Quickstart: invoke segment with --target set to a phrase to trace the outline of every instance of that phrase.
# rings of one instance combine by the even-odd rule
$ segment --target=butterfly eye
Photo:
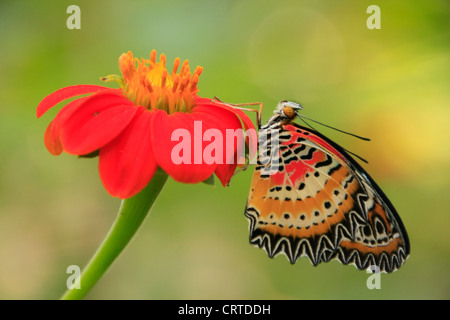
[[[289,119],[293,119],[296,115],[296,114],[295,110],[291,107],[290,106],[286,106],[283,108],[283,112],[285,116]]]

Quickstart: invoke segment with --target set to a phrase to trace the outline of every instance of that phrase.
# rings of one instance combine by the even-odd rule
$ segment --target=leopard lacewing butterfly
[[[283,252],[292,264],[302,257],[307,257],[313,265],[332,260],[337,260],[344,264],[352,264],[362,270],[375,266],[382,272],[390,273],[402,266],[411,252],[407,233],[400,218],[391,202],[371,177],[349,154],[346,150],[317,131],[294,123],[302,108],[299,104],[283,100],[267,123],[259,128],[258,157],[244,214],[249,221],[250,243],[265,250],[271,258]]]

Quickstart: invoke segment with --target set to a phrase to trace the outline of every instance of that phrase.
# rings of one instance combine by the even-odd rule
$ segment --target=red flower
[[[105,81],[117,81],[122,87],[115,89],[94,85],[79,85],[62,88],[43,99],[37,108],[37,116],[41,117],[46,111],[63,100],[81,95],[90,94],[72,101],[60,110],[45,132],[44,141],[49,152],[55,156],[64,152],[82,156],[99,151],[99,170],[101,179],[107,191],[113,196],[121,198],[128,198],[136,194],[146,186],[159,166],[176,181],[187,183],[195,183],[207,180],[214,172],[224,185],[228,183],[237,166],[236,161],[230,164],[230,153],[225,152],[228,144],[223,143],[222,161],[210,162],[198,158],[198,152],[204,152],[208,144],[195,141],[194,135],[204,134],[208,129],[214,129],[225,137],[227,129],[254,129],[252,122],[242,111],[219,102],[197,96],[197,82],[203,68],[197,67],[191,75],[187,59],[183,64],[179,73],[180,58],[175,59],[173,70],[170,76],[165,66],[165,55],[160,55],[160,62],[156,62],[156,51],[151,51],[150,60],[134,58],[131,52],[122,55],[118,61],[123,77],[111,75],[101,79]],[[172,133],[177,129],[186,129],[194,138],[190,141],[183,141],[191,146],[192,154],[182,154],[185,162],[173,161],[173,148],[181,142],[173,140]],[[235,161],[242,145],[242,140],[237,139],[231,156]]]

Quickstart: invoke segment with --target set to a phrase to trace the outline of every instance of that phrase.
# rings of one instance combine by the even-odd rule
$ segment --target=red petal
[[[236,169],[238,165],[236,162],[236,164],[222,165],[218,165],[215,171],[216,176],[218,177],[224,187],[226,186],[235,172]]]
[[[107,89],[108,90],[112,90],[106,87],[95,85],[74,85],[76,86],[71,86],[60,89],[54,92],[43,99],[39,104],[37,108],[37,117],[40,117],[53,106],[66,99],[79,95],[97,92]]]
[[[55,131],[54,121],[52,121],[48,126],[45,132],[44,137],[44,142],[47,149],[52,155],[58,155],[62,153],[63,149],[59,138],[59,134],[55,134],[56,129]]]
[[[237,159],[235,155],[239,152],[242,152],[242,139],[238,138],[237,141],[227,141],[227,131],[231,129],[234,133],[237,129],[242,129],[240,120],[235,114],[225,109],[214,107],[216,106],[210,106],[198,105],[193,110],[193,115],[196,120],[201,120],[207,127],[219,129],[222,132],[224,152],[223,153],[224,157],[222,163],[225,164],[236,163]],[[229,152],[227,153],[227,148],[232,148],[233,153]]]
[[[247,115],[241,110],[237,108],[234,108],[226,104],[220,103],[212,103],[212,105],[216,105],[227,110],[228,110],[236,115],[241,119],[243,124],[246,131],[246,143],[249,148],[249,154],[252,156],[256,156],[258,139],[258,135],[253,123]]]
[[[230,141],[226,133],[226,129],[236,130],[237,129],[242,129],[240,120],[234,111],[238,110],[230,107],[223,107],[223,105],[212,103],[213,104],[206,105],[202,104],[198,105],[194,108],[194,112],[199,111],[206,113],[212,114],[221,122],[215,126],[222,129],[224,140],[228,145],[224,147],[224,156],[227,151],[225,150],[231,147],[234,151],[232,155],[225,158],[223,164],[218,164],[214,172],[221,182],[223,186],[226,186],[233,175],[239,162],[242,164],[246,161],[242,158],[243,146],[243,136],[238,136],[237,138]],[[243,114],[245,118],[247,115]]]
[[[177,112],[168,116],[165,111],[155,110],[152,125],[153,132],[152,137],[152,144],[155,151],[155,159],[159,166],[175,180],[184,183],[195,183],[203,181],[210,177],[215,170],[216,164],[208,164],[204,162],[203,155],[204,148],[201,142],[205,130],[209,128],[205,123],[202,123],[202,129],[194,132],[194,121],[199,119],[192,114]],[[172,135],[177,129],[189,136],[190,142],[186,140],[186,146],[191,155],[186,155],[184,162],[180,162],[178,158],[172,159],[172,151],[184,141],[184,137],[178,140],[172,141]],[[180,153],[174,153],[175,158]],[[200,139],[195,135],[200,134]]]
[[[78,108],[88,97],[85,97],[72,101],[60,110],[53,121],[48,126],[44,136],[44,142],[46,147],[51,154],[55,155],[59,155],[63,150],[62,145],[60,139],[60,131],[61,127],[64,123]]]
[[[73,154],[81,155],[90,153],[100,148],[112,140],[120,134],[130,122],[136,114],[137,107],[120,93],[109,91],[104,91],[88,97],[80,106],[77,111],[72,113],[61,127],[60,134],[61,141],[64,151]]]
[[[251,129],[249,128],[255,129],[253,122],[250,119],[243,111],[237,108],[233,108],[233,107],[227,104],[219,102],[215,100],[212,102],[213,100],[206,98],[197,97],[196,96],[195,101],[196,106],[202,105],[207,106],[213,106],[222,108],[227,110],[237,115],[242,121],[244,125],[245,130]]]
[[[246,142],[249,147],[249,153],[250,157],[256,156],[257,144],[258,139],[256,130],[252,122],[246,114],[241,110],[226,104],[215,101],[213,103],[211,99],[196,97],[196,107],[206,112],[212,112],[219,114],[217,110],[219,109],[226,110],[228,114],[233,114],[235,118],[223,116],[221,112],[222,125],[224,125],[228,128],[236,128],[236,123],[234,119],[238,117],[242,122],[246,131]],[[238,140],[236,147],[236,155],[234,159],[234,163],[231,163],[229,159],[227,164],[219,164],[216,169],[215,172],[217,176],[224,186],[229,182],[235,171],[238,164],[237,161],[241,155],[242,149],[241,140]],[[239,128],[241,127],[239,121]]]
[[[149,183],[157,168],[153,153],[151,139],[152,134],[151,125],[154,114],[139,105],[136,115],[126,129],[115,139],[100,149],[99,169],[101,179],[107,191],[113,196],[118,197],[123,199],[128,198],[136,194],[140,191]]]

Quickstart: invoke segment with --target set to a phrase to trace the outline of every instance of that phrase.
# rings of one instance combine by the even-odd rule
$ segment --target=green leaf
[[[99,150],[95,150],[97,151],[94,151],[88,154],[83,155],[79,155],[79,158],[93,158],[98,156],[99,154]]]
[[[214,175],[212,175],[207,179],[202,182],[206,184],[209,185],[214,186],[215,182]]]

